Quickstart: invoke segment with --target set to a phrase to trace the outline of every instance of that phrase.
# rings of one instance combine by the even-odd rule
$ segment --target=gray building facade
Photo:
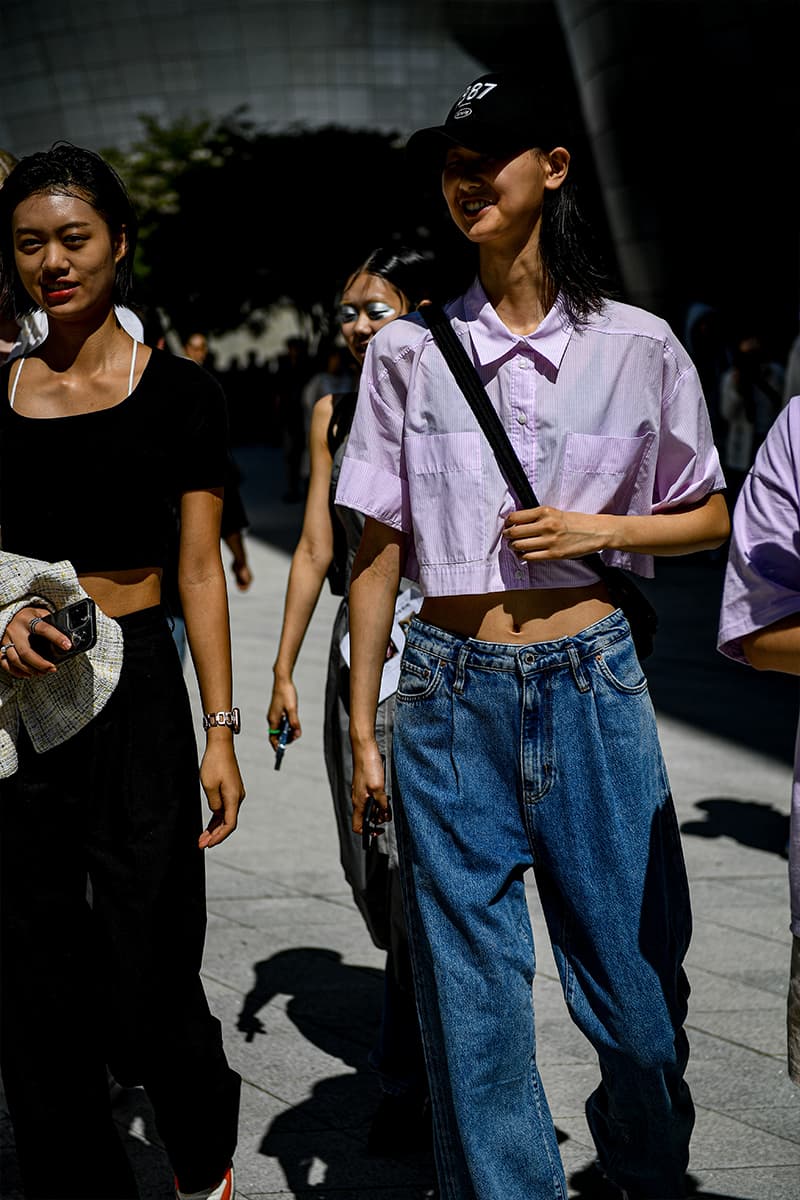
[[[140,133],[139,115],[146,113],[165,123],[181,117],[222,116],[245,104],[252,120],[266,129],[333,124],[407,133],[440,120],[459,88],[484,69],[521,64],[551,84],[558,102],[572,108],[581,122],[625,297],[676,320],[693,299],[729,307],[734,321],[769,326],[780,349],[797,329],[799,264],[798,205],[793,177],[798,151],[800,4],[795,0],[408,0],[226,0],[117,0],[113,6],[94,0],[3,0],[0,10],[0,144],[19,156],[63,138],[96,148],[128,146]]]

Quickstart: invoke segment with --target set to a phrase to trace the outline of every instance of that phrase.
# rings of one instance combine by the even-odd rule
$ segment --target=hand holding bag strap
[[[429,301],[418,308],[447,364],[471,408],[495,455],[504,477],[524,508],[538,508],[540,504],[475,368],[441,307]],[[657,623],[657,615],[647,599],[627,574],[619,568],[607,565],[599,553],[593,552],[580,559],[605,582],[613,601],[626,613],[639,657],[644,658],[652,652]]]

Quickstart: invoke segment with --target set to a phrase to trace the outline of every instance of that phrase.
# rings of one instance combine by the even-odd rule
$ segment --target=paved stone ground
[[[209,926],[204,976],[211,1004],[223,1022],[230,1059],[244,1079],[238,1177],[243,1200],[289,1197],[347,1200],[420,1200],[431,1193],[431,1167],[427,1160],[399,1163],[365,1157],[366,1128],[378,1095],[366,1063],[380,1004],[382,955],[372,947],[342,879],[321,750],[323,686],[335,600],[324,594],[301,655],[298,679],[305,736],[287,752],[281,773],[275,772],[263,725],[290,551],[298,533],[301,507],[281,504],[282,470],[278,452],[248,448],[237,453],[246,474],[243,492],[254,525],[249,543],[256,581],[248,595],[231,595],[237,697],[245,722],[238,749],[249,794],[236,837],[208,856]],[[722,566],[709,555],[682,563],[662,563],[652,592],[663,618],[657,651],[647,666],[682,828],[694,903],[695,931],[688,966],[693,991],[688,1021],[692,1055],[688,1074],[698,1109],[690,1169],[699,1194],[709,1200],[796,1200],[800,1193],[800,1091],[789,1084],[785,1069],[785,999],[790,945],[785,857],[792,750],[798,696],[794,681],[752,673],[728,663],[712,650]],[[593,1155],[582,1106],[598,1075],[593,1054],[566,1014],[535,893],[529,892],[540,960],[535,992],[541,1070],[559,1134],[572,1197],[601,1199],[579,1179]],[[117,1101],[116,1116],[139,1175],[143,1200],[171,1198],[170,1173],[143,1093],[132,1090]],[[18,1200],[12,1136],[7,1119],[1,1122],[5,1200]],[[54,1080],[69,1103],[68,1083]]]

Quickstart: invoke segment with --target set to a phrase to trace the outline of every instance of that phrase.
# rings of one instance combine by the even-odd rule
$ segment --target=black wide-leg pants
[[[0,784],[0,1062],[26,1195],[35,1200],[126,1200],[139,1194],[112,1119],[106,1067],[122,1085],[143,1084],[153,1107],[157,1128],[183,1190],[192,1191],[214,1184],[223,1176],[236,1146],[240,1078],[226,1063],[219,1022],[210,1014],[199,974],[206,926],[204,861],[196,842],[203,824],[196,743],[180,662],[161,607],[120,618],[126,644],[120,681],[105,709],[69,742],[38,756],[21,730],[18,773]]]

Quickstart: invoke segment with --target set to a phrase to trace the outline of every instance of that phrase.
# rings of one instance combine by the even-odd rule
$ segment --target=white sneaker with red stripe
[[[213,1188],[190,1193],[179,1190],[177,1179],[175,1180],[176,1194],[176,1200],[235,1200],[236,1191],[233,1165],[231,1165],[226,1172],[221,1182]]]

